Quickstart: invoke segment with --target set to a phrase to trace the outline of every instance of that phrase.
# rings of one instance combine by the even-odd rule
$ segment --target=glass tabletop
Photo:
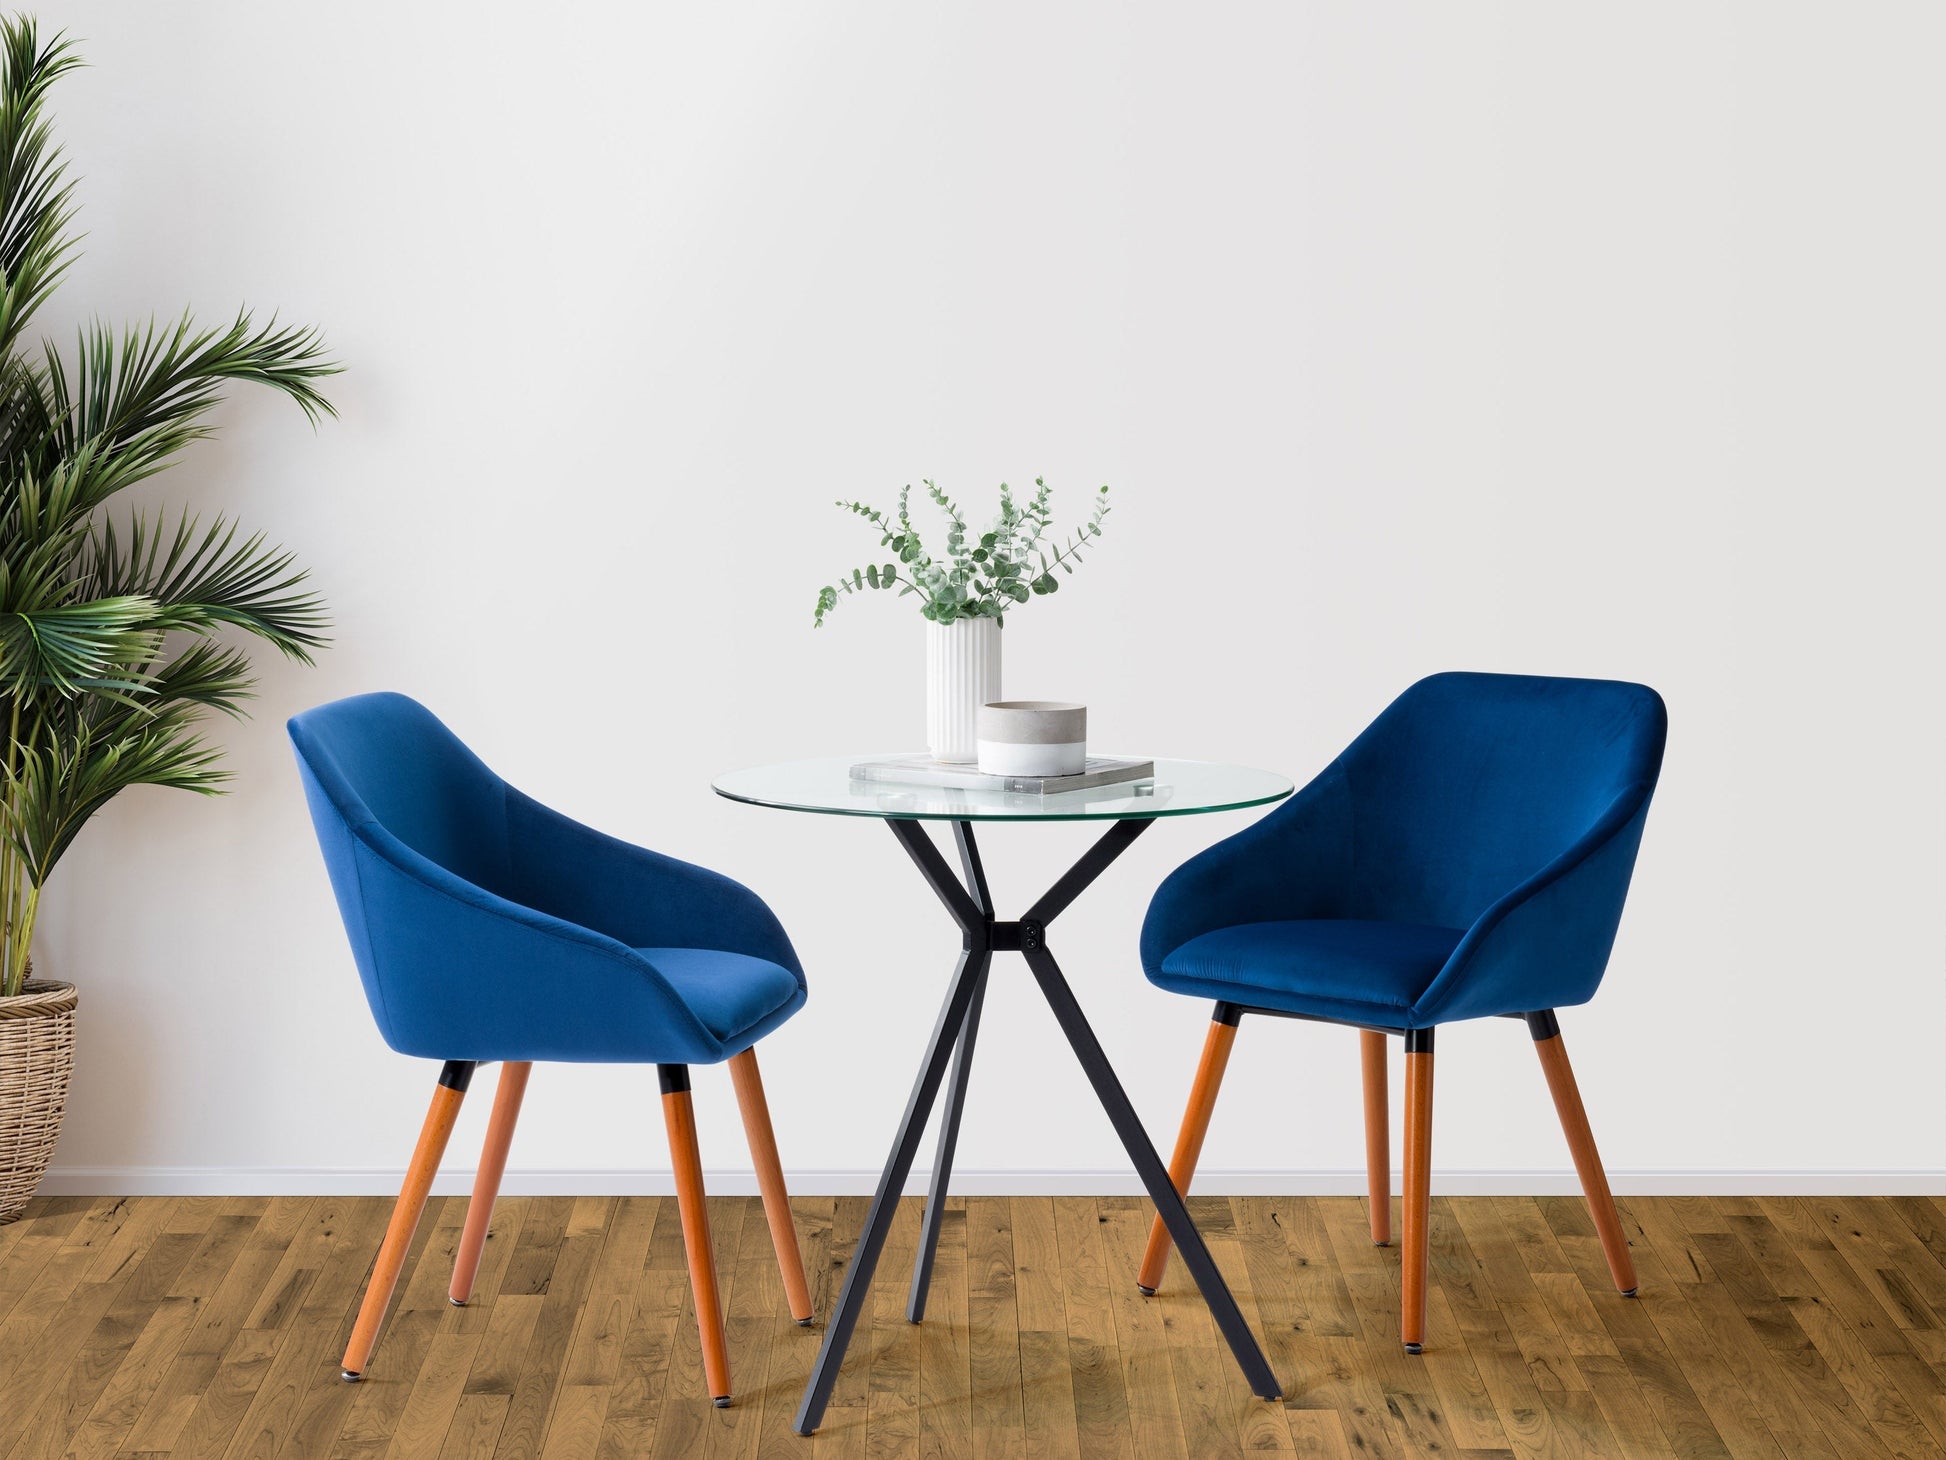
[[[1129,820],[1243,809],[1273,803],[1292,794],[1293,781],[1274,772],[1223,763],[1155,759],[1155,775],[1148,780],[1042,795],[855,780],[850,769],[861,761],[884,760],[885,756],[853,755],[759,766],[725,773],[714,780],[712,789],[726,798],[751,804],[798,811],[890,819],[1010,821]]]

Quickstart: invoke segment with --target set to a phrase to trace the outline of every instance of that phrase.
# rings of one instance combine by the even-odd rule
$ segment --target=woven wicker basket
[[[73,1060],[76,989],[69,983],[29,980],[18,997],[0,997],[0,1224],[17,1219],[34,1193],[46,1169],[60,1131]]]

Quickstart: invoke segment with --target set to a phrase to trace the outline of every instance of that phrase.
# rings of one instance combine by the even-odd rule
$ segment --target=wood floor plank
[[[510,1460],[535,1460],[542,1453],[571,1344],[592,1283],[613,1208],[613,1198],[596,1202],[572,1201],[562,1215],[558,1245],[553,1241],[555,1229],[550,1222],[542,1228],[548,1244],[545,1276],[539,1275],[539,1265],[523,1276],[522,1286],[542,1299],[534,1333],[527,1346],[495,1454]]]
[[[1269,1353],[1271,1334],[1295,1331],[1298,1301],[1286,1233],[1289,1222],[1286,1200],[1274,1203],[1229,1200],[1231,1236],[1215,1238],[1211,1251],[1248,1322]],[[1246,1386],[1229,1388],[1236,1411],[1237,1440],[1245,1452],[1290,1455],[1296,1450],[1282,1401],[1268,1402],[1248,1393]],[[1301,1382],[1303,1358],[1294,1353],[1289,1362],[1270,1361],[1281,1385],[1290,1388]],[[1154,1215],[1146,1201],[1139,1206],[1144,1218]],[[1241,1376],[1232,1363],[1232,1386]]]
[[[1328,1200],[1291,1200],[1280,1207],[1292,1271],[1290,1348],[1286,1351],[1277,1324],[1263,1328],[1264,1339],[1277,1354],[1278,1373],[1286,1389],[1287,1426],[1295,1437],[1313,1428],[1300,1419],[1294,1423],[1289,1411],[1320,1409],[1333,1412],[1349,1447],[1359,1454],[1393,1454],[1404,1441],[1388,1432],[1390,1417],[1379,1391],[1367,1383],[1363,1372],[1364,1324],[1336,1255],[1331,1230],[1325,1219]],[[1357,1274],[1384,1287],[1388,1303],[1396,1301],[1396,1250],[1369,1247],[1356,1260]],[[1397,1343],[1396,1320],[1388,1341]]]
[[[281,1345],[243,1415],[230,1424],[210,1403],[207,1391],[172,1453],[232,1457],[238,1460],[268,1460],[289,1446],[291,1454],[321,1453],[341,1422],[354,1386],[328,1382],[340,1360],[390,1214],[390,1204],[380,1199],[348,1203],[341,1226],[322,1234],[332,1245],[301,1306],[287,1341]]]
[[[430,1202],[366,1384],[343,1385],[336,1366],[390,1210],[388,1200],[356,1198],[44,1199],[0,1240],[0,1457],[343,1457],[764,1460],[769,1456],[1191,1460],[1260,1452],[1309,1457],[1628,1457],[1943,1460],[1946,1448],[1946,1207],[1931,1198],[1632,1198],[1621,1206],[1643,1284],[1638,1300],[1616,1296],[1586,1208],[1565,1197],[1436,1200],[1425,1355],[1408,1358],[1398,1345],[1398,1251],[1371,1247],[1361,1200],[1200,1197],[1191,1204],[1219,1265],[1289,1393],[1281,1406],[1251,1396],[1205,1306],[1176,1263],[1154,1299],[1132,1287],[1151,1210],[1137,1198],[971,1198],[949,1205],[924,1326],[903,1317],[920,1204],[904,1202],[826,1425],[808,1442],[788,1431],[820,1336],[789,1321],[762,1211],[755,1199],[710,1198],[737,1403],[721,1412],[707,1402],[675,1204],[654,1199],[516,1198],[502,1204],[469,1308],[444,1301],[465,1202]],[[815,1305],[824,1317],[865,1211],[862,1198],[795,1203]]]
[[[1244,1387],[1216,1324],[1193,1282],[1183,1279],[1178,1265],[1154,1296],[1140,1299],[1168,1337],[1170,1366],[1184,1448],[1191,1457],[1241,1455],[1244,1405],[1268,1408]],[[1127,1234],[1115,1278],[1132,1285],[1154,1211],[1144,1206],[1133,1231]],[[1274,1326],[1256,1325],[1269,1361],[1288,1385],[1289,1355],[1283,1352]],[[1246,1266],[1250,1258],[1239,1249],[1237,1264],[1218,1263],[1228,1269]]]
[[[1159,1460],[1189,1460],[1165,1323],[1154,1302],[1143,1297],[1133,1281],[1154,1209],[1148,1202],[1127,1198],[1101,1198],[1096,1201],[1097,1225],[1104,1258],[1104,1280],[1131,1418],[1134,1454]],[[1287,1439],[1289,1431],[1279,1424],[1279,1433]]]
[[[0,1325],[6,1325],[20,1301],[34,1288],[47,1264],[66,1247],[76,1228],[92,1211],[113,1212],[133,1217],[147,1203],[136,1203],[127,1198],[65,1198],[37,1200],[5,1230],[14,1236],[4,1259],[0,1259]],[[158,1224],[167,1213],[159,1210],[146,1215]],[[69,1276],[70,1287],[77,1278]]]
[[[1467,1201],[1435,1199],[1430,1268],[1435,1289],[1444,1291],[1459,1332],[1445,1337],[1429,1334],[1428,1350],[1446,1342],[1463,1345],[1491,1399],[1512,1453],[1520,1457],[1567,1456],[1579,1453],[1576,1431],[1587,1417],[1577,1398],[1550,1403],[1550,1397],[1582,1393],[1556,1385],[1543,1392],[1526,1351],[1497,1305],[1496,1288],[1485,1261],[1476,1253],[1467,1233],[1477,1224]],[[1507,1254],[1499,1254],[1500,1282],[1520,1292],[1522,1281],[1509,1269]],[[1396,1322],[1391,1333],[1396,1348]]]
[[[972,1377],[967,1314],[965,1202],[951,1197],[942,1216],[933,1276],[923,1323],[913,1332],[919,1347],[919,1388],[920,1454],[940,1460],[972,1460]]]
[[[60,1452],[116,1377],[150,1323],[160,1321],[143,1358],[152,1362],[157,1345],[178,1339],[191,1304],[170,1294],[176,1279],[204,1247],[209,1234],[157,1232],[144,1250],[131,1254],[110,1281],[78,1285],[70,1300],[38,1335],[31,1358],[6,1373],[5,1392],[9,1409],[28,1421],[10,1454],[22,1458]],[[81,1327],[93,1314],[90,1330],[81,1338]]]
[[[733,1405],[714,1414],[701,1454],[708,1460],[750,1460],[761,1453],[764,1434],[764,1412],[770,1381],[770,1349],[783,1304],[767,1224],[759,1208],[741,1202],[729,1206],[741,1216],[733,1231],[717,1243],[727,1342],[734,1387]]]
[[[1400,1338],[1399,1277],[1392,1250],[1373,1247],[1363,1208],[1350,1198],[1340,1198],[1318,1203],[1333,1256],[1342,1270],[1365,1336],[1365,1360],[1354,1369],[1355,1382],[1377,1398],[1377,1411],[1394,1450],[1402,1454],[1432,1456],[1453,1452],[1457,1447],[1436,1396],[1436,1389],[1419,1356],[1405,1354]],[[1451,1223],[1450,1212],[1436,1208],[1433,1214],[1434,1243],[1442,1241],[1439,1230]]]
[[[847,1358],[834,1378],[823,1421],[813,1440],[813,1456],[861,1454],[867,1442],[872,1356],[877,1340],[872,1315],[875,1311],[869,1300]],[[830,1226],[824,1236],[824,1258],[811,1278],[815,1311],[828,1316],[835,1305],[872,1200],[863,1194],[833,1198]],[[878,1271],[885,1274],[887,1266],[881,1261]]]
[[[1107,1294],[1107,1267],[1095,1202],[1092,1198],[1060,1197],[1053,1201],[1062,1277],[1061,1292],[1064,1306],[1074,1387],[1076,1426],[1083,1460],[1131,1460],[1135,1454],[1130,1405],[1117,1352],[1113,1313]]]
[[[1679,1355],[1682,1372],[1728,1450],[1738,1460],[1792,1460],[1791,1452],[1780,1448],[1763,1412],[1716,1349],[1713,1339],[1690,1307],[1686,1296],[1678,1294],[1644,1301],[1644,1307],[1674,1355]]]
[[[1029,1460],[1079,1455],[1080,1441],[1062,1290],[1065,1280],[1052,1198],[1015,1196],[1009,1203],[1016,1256],[1016,1295],[1021,1351],[1022,1393]]]
[[[677,1326],[682,1320],[687,1269],[657,1264],[652,1255],[648,1266],[639,1274],[632,1299],[629,1325],[622,1344],[619,1371],[603,1420],[603,1433],[596,1452],[600,1460],[615,1460],[647,1454],[654,1439],[656,1422],[666,1390]],[[672,1201],[662,1201],[655,1212],[655,1231],[659,1233],[669,1223],[679,1223]]]
[[[439,1454],[464,1394],[465,1384],[484,1336],[478,1333],[435,1333],[383,1454],[398,1460]]]
[[[914,1263],[922,1216],[921,1199],[909,1196],[898,1203],[864,1309],[869,1316],[869,1332],[858,1335],[864,1343],[854,1343],[853,1354],[863,1360],[857,1375],[865,1387],[863,1412],[864,1454],[878,1458],[918,1453],[918,1349],[905,1316],[907,1284]]]
[[[982,1198],[968,1202],[966,1210],[966,1289],[972,1421],[971,1443],[974,1460],[1008,1460],[1027,1451],[1014,1234],[1010,1219],[1011,1205],[1006,1199]]]
[[[1700,1291],[1691,1295],[1692,1306],[1726,1304],[1735,1308],[1765,1352],[1752,1358],[1766,1388],[1780,1394],[1782,1402],[1810,1412],[1840,1454],[1866,1456],[1883,1453],[1885,1447],[1870,1422],[1791,1313],[1745,1243],[1740,1230],[1704,1238],[1704,1251],[1724,1285],[1709,1299]]]

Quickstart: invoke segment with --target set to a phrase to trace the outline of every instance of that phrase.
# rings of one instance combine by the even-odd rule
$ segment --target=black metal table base
[[[1118,821],[1018,922],[997,922],[970,822],[953,823],[965,881],[957,877],[919,821],[892,820],[887,823],[962,930],[964,946],[843,1283],[793,1427],[807,1436],[819,1425],[870,1287],[895,1210],[942,1083],[951,1075],[907,1311],[913,1323],[923,1317],[991,957],[998,950],[1022,953],[1254,1393],[1272,1401],[1282,1396],[1279,1384],[1046,943],[1046,928],[1151,822],[1143,819]]]

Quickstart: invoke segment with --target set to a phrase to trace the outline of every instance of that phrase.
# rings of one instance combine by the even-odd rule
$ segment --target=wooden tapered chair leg
[[[505,1062],[497,1082],[495,1100],[449,1288],[449,1301],[461,1307],[469,1301],[504,1171],[511,1143],[531,1069],[531,1062]]]
[[[1234,1040],[1241,1011],[1220,1003],[1211,1023],[1169,1167],[1170,1181],[1186,1197],[1213,1113],[1215,1102]],[[1154,1219],[1138,1275],[1138,1289],[1151,1297],[1159,1286],[1172,1244],[1160,1214]]]
[[[811,1301],[765,1095],[753,1047],[731,1058],[729,1066],[790,1311],[797,1324],[808,1325],[812,1320]]]
[[[716,1407],[728,1407],[731,1393],[727,1348],[706,1203],[687,1065],[658,1065],[663,1107],[674,1173],[678,1205],[696,1313],[706,1383]]]
[[[1580,1094],[1552,1012],[1528,1015],[1528,1022],[1550,1091],[1616,1288],[1625,1296],[1634,1297],[1639,1287],[1632,1257],[1592,1134]]]
[[[1433,1029],[1406,1031],[1406,1096],[1402,1214],[1401,1313],[1401,1339],[1408,1354],[1422,1353],[1424,1341],[1429,1255],[1430,1178],[1433,1096]]]
[[[1385,1246],[1391,1241],[1389,1124],[1386,1034],[1364,1029],[1360,1034],[1363,1087],[1370,1234],[1374,1245]]]
[[[473,1061],[448,1061],[443,1068],[374,1267],[342,1363],[342,1378],[354,1382],[361,1378],[373,1352],[385,1316],[475,1066]]]

